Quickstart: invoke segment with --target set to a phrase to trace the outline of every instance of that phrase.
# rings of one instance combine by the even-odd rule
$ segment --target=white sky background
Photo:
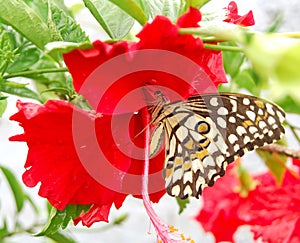
[[[128,197],[119,211],[112,209],[110,217],[114,218],[124,213],[128,213],[130,218],[121,225],[100,233],[91,233],[106,224],[104,223],[97,223],[90,229],[79,227],[72,233],[79,242],[85,242],[94,243],[98,242],[113,243],[138,242],[155,243],[155,234],[153,226],[150,229],[151,235],[148,234],[150,221],[146,213],[141,200]],[[300,22],[299,11],[300,13],[300,5],[299,0],[278,0],[274,1],[256,0],[249,1],[243,0],[237,0],[241,15],[251,9],[253,10],[256,22],[255,30],[263,30],[270,26],[276,15],[281,12],[283,19],[283,25],[280,31],[295,31],[299,30]],[[27,147],[24,143],[8,142],[9,137],[23,131],[15,122],[8,121],[8,118],[16,112],[15,103],[17,97],[9,97],[9,106],[3,117],[0,121],[0,164],[8,167],[14,171],[20,181],[24,170],[23,166],[26,159]],[[155,208],[157,212],[163,219],[166,223],[174,225],[187,235],[190,235],[196,242],[209,243],[213,243],[214,241],[211,235],[203,233],[197,222],[193,221],[191,218],[198,213],[201,204],[201,200],[191,199],[191,203],[181,216],[178,215],[178,207],[174,199],[165,195]],[[11,194],[3,178],[0,175],[0,223],[3,217],[7,217],[9,225],[11,225],[15,211],[14,204]],[[100,29],[87,11],[85,11],[78,16],[77,20],[82,24],[82,28],[90,35],[92,40],[103,37]],[[45,242],[40,238],[24,236],[12,238],[9,242],[22,242],[26,241],[34,243],[41,242]],[[38,188],[24,188],[28,192],[41,207],[44,207],[44,200],[37,196]],[[242,243],[246,243],[250,242],[251,236],[246,230],[241,230],[236,242]],[[213,0],[209,7],[213,9],[227,6],[229,1],[223,0]],[[24,210],[24,222],[31,222],[32,214],[31,210]],[[68,5],[73,4],[80,1],[66,0]]]

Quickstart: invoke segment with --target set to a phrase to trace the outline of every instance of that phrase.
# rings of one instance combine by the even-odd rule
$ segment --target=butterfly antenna
[[[135,135],[133,139],[134,139],[144,132],[145,132],[146,129],[151,125],[152,121],[146,125],[139,133]]]

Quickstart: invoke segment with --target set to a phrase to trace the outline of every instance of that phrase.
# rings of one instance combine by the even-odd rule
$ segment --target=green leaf
[[[48,13],[47,24],[50,31],[50,37],[51,41],[62,41],[63,39],[57,27],[52,18],[52,10],[51,5],[52,5],[51,1],[48,1]]]
[[[245,59],[245,55],[243,53],[239,52],[227,51],[223,51],[225,52],[222,52],[223,61],[225,72],[231,76],[231,78],[233,78],[239,73],[241,66],[243,63]],[[229,43],[228,43],[222,43],[219,45],[224,46],[237,46]]]
[[[270,152],[257,149],[256,151],[258,154],[263,160],[270,171],[274,176],[276,180],[277,185],[281,185],[283,180],[286,169],[285,163],[287,162],[287,157],[281,154],[275,153],[270,153]]]
[[[180,15],[187,10],[186,0],[136,0],[142,8],[148,17],[148,19],[152,19],[156,16],[159,15],[163,15],[169,17],[174,23]]]
[[[39,74],[30,74],[22,75],[22,77],[26,77],[31,79],[36,80],[44,84],[49,84],[52,82],[61,82],[63,86],[64,82],[65,84],[65,79],[64,72],[50,72],[52,73],[45,72],[47,73]],[[52,70],[58,69],[58,67],[52,58],[51,58],[47,55],[43,55],[37,63],[33,65],[29,71],[36,71],[41,70],[54,69]]]
[[[42,21],[45,23],[47,23],[48,17],[48,7],[47,0],[42,0],[44,1],[38,0],[22,0],[42,19]]]
[[[3,166],[0,166],[0,169],[5,177],[13,193],[17,210],[19,213],[22,209],[24,204],[25,199],[25,195],[21,186],[13,173],[7,168]]]
[[[86,212],[90,209],[91,206],[89,205],[68,205],[65,210],[66,210],[66,216],[64,220],[62,225],[62,229],[65,229],[70,221],[73,219],[78,217],[83,211]]]
[[[87,211],[90,207],[90,205],[69,205],[63,210],[57,210],[56,208],[52,208],[48,221],[44,228],[43,228],[41,232],[35,235],[38,236],[49,236],[57,233],[59,229],[65,229],[71,220],[77,217],[81,214],[82,211]]]
[[[39,212],[39,208],[34,202],[31,197],[27,194],[23,195],[25,196],[25,200],[29,203],[36,214],[40,213]]]
[[[44,103],[48,100],[56,100],[60,99],[59,95],[54,93],[55,92],[44,92],[48,89],[47,85],[44,84],[39,82],[36,82],[35,85],[36,88],[41,97],[42,101],[42,103]]]
[[[26,45],[28,46],[22,46],[16,50],[15,54],[18,55],[15,59],[13,63],[10,63],[6,71],[9,73],[20,72],[28,69],[29,68],[39,60],[41,54],[40,52],[35,46],[31,45]]]
[[[60,33],[58,33],[61,38],[62,39],[52,39],[52,41],[61,40],[68,42],[80,43],[89,42],[90,42],[89,38],[81,28],[79,24],[77,23],[73,17],[69,15],[64,11],[60,9],[57,5],[53,4],[51,7],[51,14],[52,25],[55,25],[55,29]]]
[[[179,214],[181,214],[190,202],[189,198],[185,199],[182,199],[178,197],[176,197],[176,200],[179,207]]]
[[[197,8],[199,9],[209,2],[211,1],[209,0],[185,0],[187,5],[190,6],[195,7],[193,8]]]
[[[282,99],[278,101],[276,101],[277,104],[285,110],[285,112],[292,113],[300,114],[300,108],[299,110],[300,104],[292,98],[293,97],[289,96],[290,95],[286,96]]]
[[[0,83],[0,86],[2,84],[8,86],[16,88],[26,87],[28,84],[26,84],[10,81],[11,82],[5,81],[7,82],[3,81],[5,82]]]
[[[83,0],[86,6],[107,34],[113,39],[120,39],[124,37],[128,33],[132,27],[134,23],[134,19],[117,6],[108,0]]]
[[[66,53],[71,51],[74,49],[88,49],[93,47],[92,43],[88,42],[79,43],[71,42],[59,41],[55,41],[57,42],[51,42],[46,45],[47,54],[48,52],[50,55],[54,55],[56,53]]]
[[[118,225],[122,224],[126,219],[127,221],[128,215],[129,214],[123,214],[113,220],[112,224],[114,225]]]
[[[268,28],[265,32],[269,33],[273,33],[277,32],[277,31],[280,27],[281,26],[283,21],[283,17],[282,13],[281,13],[277,14],[277,15],[275,19],[274,18],[270,27],[268,27]]]
[[[5,93],[12,94],[21,97],[29,98],[34,99],[38,101],[42,101],[41,100],[38,94],[26,87],[18,87],[14,85],[11,84],[11,82],[6,81],[0,83],[0,91],[4,92]]]
[[[47,44],[50,40],[50,35],[49,30],[46,24],[36,12],[27,5],[24,1],[12,0],[1,0],[0,17],[2,19],[34,44],[41,49],[44,49],[45,44]]]
[[[14,62],[13,61],[15,58],[15,54],[13,51],[13,49],[9,33],[0,25],[0,74],[3,74],[6,70],[10,62]],[[1,76],[0,78],[1,80]]]
[[[40,54],[40,50],[30,42],[14,30],[8,28],[4,26],[2,27],[0,26],[0,56],[0,69],[2,69],[2,73],[4,72],[9,73],[20,72],[25,70],[29,68],[35,63],[39,60]],[[5,68],[3,64],[6,64]]]
[[[3,225],[1,229],[0,227],[0,242],[3,242],[1,240],[5,238],[5,237],[9,232],[7,228],[7,224],[5,219],[4,218],[2,225]]]
[[[0,93],[0,117],[2,117],[2,116],[5,111],[7,107],[7,98],[8,97],[4,96]]]
[[[56,233],[48,235],[47,236],[47,237],[55,242],[59,243],[63,242],[64,243],[76,243],[76,242],[72,237],[68,236],[61,232],[56,232]]]
[[[241,197],[247,197],[248,193],[256,188],[257,184],[258,184],[257,180],[254,180],[250,173],[245,169],[241,166],[240,162],[237,169],[238,174],[239,182],[240,180],[240,185],[238,189]]]
[[[257,95],[260,93],[256,91],[257,87],[257,86],[255,82],[252,75],[251,70],[245,69],[244,69],[233,78],[232,82],[236,83],[241,89],[243,88],[247,90],[253,94]]]
[[[133,18],[139,22],[142,26],[146,24],[147,22],[147,17],[143,11],[137,3],[133,0],[108,0],[118,6],[121,9]]]
[[[34,236],[42,236],[54,234],[60,229],[63,222],[66,216],[66,210],[62,210],[62,211],[55,209],[57,208],[52,208],[48,221],[44,228],[42,229],[43,230]]]

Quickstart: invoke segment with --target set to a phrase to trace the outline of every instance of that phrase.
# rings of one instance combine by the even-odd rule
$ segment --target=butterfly
[[[284,129],[282,123],[285,118],[285,113],[280,107],[273,103],[250,95],[229,93],[209,94],[192,96],[185,101],[181,101],[169,102],[160,91],[155,91],[156,103],[152,108],[152,119],[151,124],[156,126],[151,138],[150,145],[150,157],[155,156],[159,151],[165,139],[165,160],[163,173],[166,183],[166,190],[169,195],[178,197],[184,199],[190,196],[199,198],[205,186],[212,186],[217,179],[225,174],[225,170],[227,165],[243,155],[247,152],[279,140],[284,134]]]

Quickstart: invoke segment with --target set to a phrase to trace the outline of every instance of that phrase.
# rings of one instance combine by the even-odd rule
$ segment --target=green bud
[[[273,34],[252,34],[244,43],[244,52],[251,62],[254,68],[258,74],[265,78],[269,78],[274,81],[270,85],[270,90],[273,96],[279,99],[289,94],[300,101],[299,93],[300,83],[300,42],[298,39],[290,38]]]

